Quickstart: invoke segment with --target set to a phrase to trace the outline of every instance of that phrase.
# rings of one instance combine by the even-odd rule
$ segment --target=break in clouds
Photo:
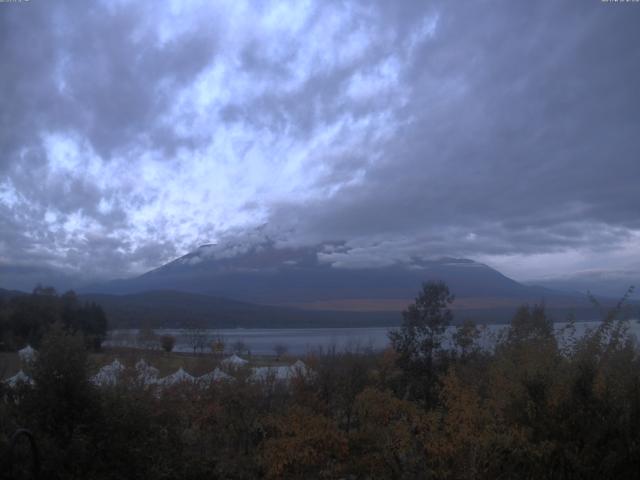
[[[206,243],[261,241],[266,235],[280,245],[301,246],[326,241],[345,243],[339,250],[322,258],[338,267],[388,264],[418,257],[459,256],[484,261],[519,279],[640,270],[640,157],[640,7],[596,1],[538,2],[344,2],[332,1],[254,2],[34,1],[0,4],[0,284],[7,287],[48,276],[69,280],[119,277],[144,272]]]

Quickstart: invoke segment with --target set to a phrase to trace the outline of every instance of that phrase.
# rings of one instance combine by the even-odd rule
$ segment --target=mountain
[[[635,298],[637,298],[638,288],[640,288],[640,270],[589,270],[558,277],[539,279],[535,281],[535,283],[557,291],[572,292],[584,292],[589,291],[615,298],[619,298],[628,290],[630,286],[636,286],[636,291]]]
[[[35,266],[13,265],[0,262],[0,289],[19,291],[32,291],[37,284],[53,286],[60,291],[78,288],[82,283],[80,279],[64,272],[51,267],[41,266]]]
[[[443,280],[457,297],[453,305],[456,322],[471,318],[478,322],[502,323],[510,320],[515,309],[523,303],[545,303],[552,316],[561,321],[571,312],[579,320],[592,320],[598,316],[583,294],[559,291],[542,287],[521,284],[482,263],[460,258],[418,259],[389,265],[349,267],[349,251],[339,244],[327,244],[302,248],[280,248],[268,241],[256,245],[234,246],[204,245],[184,256],[137,277],[112,281],[78,290],[82,299],[103,305],[112,328],[141,327],[171,327],[246,328],[388,326],[397,325],[401,320],[400,314],[415,297],[424,281]]]
[[[13,297],[23,295],[27,295],[27,293],[17,290],[9,290],[1,288],[0,289],[0,299],[5,300],[5,299],[9,299]]]
[[[385,326],[396,325],[401,320],[398,312],[355,312],[309,311],[284,307],[258,305],[199,294],[164,290],[122,295],[96,294],[80,295],[80,300],[97,302],[106,312],[111,328],[138,328],[142,327],[163,328],[233,328],[342,327],[346,326],[355,327]]]
[[[414,259],[410,262],[378,267],[356,268],[338,267],[326,260],[337,252],[341,254],[340,245],[323,244],[315,247],[295,248],[278,248],[268,241],[258,245],[240,248],[204,245],[192,252],[156,269],[134,278],[114,281],[80,290],[87,293],[130,294],[149,291],[170,290],[233,299],[237,301],[266,305],[294,307],[309,310],[374,311],[400,311],[414,298],[423,282],[429,280],[443,280],[457,297],[456,309],[480,309],[516,306],[524,302],[543,302],[560,308],[585,302],[583,296],[520,284],[486,265],[467,259],[445,258],[434,260]]]

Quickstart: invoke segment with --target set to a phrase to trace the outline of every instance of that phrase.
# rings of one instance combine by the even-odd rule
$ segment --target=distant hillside
[[[199,294],[171,291],[152,291],[135,294],[123,295],[91,294],[81,295],[82,300],[93,301],[101,305],[107,314],[111,328],[138,328],[142,327],[167,328],[316,328],[328,327],[339,328],[349,327],[396,326],[400,324],[402,319],[401,312],[408,304],[401,305],[396,311],[349,311],[307,310],[283,307],[258,305]],[[506,323],[510,321],[517,306],[506,305],[488,308],[457,308],[454,302],[454,322],[458,323],[468,319],[481,323]],[[599,318],[597,313],[590,305],[579,307],[549,307],[548,311],[555,320],[564,321],[570,313],[578,320],[593,320]]]
[[[155,290],[170,290],[210,295],[265,305],[291,306],[304,309],[354,311],[399,311],[413,299],[424,281],[439,280],[446,282],[457,297],[459,306],[468,309],[487,309],[515,306],[523,302],[545,302],[549,305],[561,307],[585,304],[584,296],[558,292],[548,289],[520,284],[486,265],[466,259],[443,258],[438,260],[424,260],[416,259],[411,262],[380,267],[354,268],[341,268],[323,260],[340,246],[322,245],[304,248],[277,248],[268,242],[243,249],[205,245],[186,255],[138,277],[109,282],[83,289],[85,293],[129,294]]]
[[[550,289],[520,284],[486,265],[467,259],[442,258],[435,260],[414,259],[410,262],[378,267],[354,268],[339,268],[326,259],[340,252],[340,245],[322,245],[304,248],[277,248],[269,242],[248,247],[223,247],[207,245],[156,269],[137,277],[100,284],[79,291],[82,299],[94,301],[104,307],[112,328],[139,327],[275,328],[381,326],[399,325],[402,311],[413,301],[423,281],[443,280],[457,297],[453,305],[456,322],[471,319],[479,323],[504,323],[510,320],[516,308],[523,303],[544,303],[555,320],[564,320],[570,312],[579,320],[592,320],[599,317],[584,295],[560,292]]]
[[[253,328],[329,328],[387,326],[391,327],[399,325],[402,319],[401,312],[410,303],[398,301],[395,309],[381,309],[369,311],[331,310],[322,309],[314,310],[252,304],[201,294],[165,290],[123,295],[99,294],[82,294],[79,300],[96,302],[103,307],[108,318],[110,328]],[[454,323],[459,323],[467,319],[480,323],[505,323],[511,320],[517,305],[508,303],[501,305],[472,308],[457,300],[452,306],[454,313]],[[598,319],[598,314],[592,306],[549,306],[548,311],[554,320],[563,321],[571,313],[578,321]],[[29,295],[25,292],[0,290],[0,298],[6,299],[16,295]]]
[[[16,296],[22,295],[26,295],[27,293],[15,290],[9,290],[0,288],[0,299],[7,299]]]
[[[167,327],[176,328],[278,328],[387,326],[400,324],[400,312],[351,312],[307,311],[289,308],[258,305],[198,294],[173,291],[151,291],[135,294],[124,295],[90,294],[81,295],[81,299],[95,302],[101,305],[107,314],[111,328]]]
[[[640,274],[635,271],[614,270],[610,271],[604,270],[602,271],[593,271],[581,272],[576,274],[541,280],[536,281],[536,284],[542,285],[548,288],[556,291],[571,292],[585,292],[589,291],[615,298],[622,296],[631,286],[637,286],[632,298],[636,299],[640,298]]]

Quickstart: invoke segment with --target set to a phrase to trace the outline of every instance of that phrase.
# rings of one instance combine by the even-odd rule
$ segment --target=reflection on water
[[[277,346],[283,346],[289,354],[303,355],[309,352],[334,348],[338,351],[383,350],[388,344],[388,327],[373,327],[371,328],[316,328],[294,329],[220,329],[216,330],[158,329],[154,331],[156,335],[172,335],[177,339],[174,351],[185,352],[193,352],[195,347],[198,351],[210,352],[212,344],[219,339],[223,340],[226,350],[231,350],[234,346],[242,343],[244,349],[254,354],[267,355],[275,355]],[[111,330],[104,346],[114,346],[140,348],[159,348],[157,340],[147,338],[137,329]],[[485,347],[491,346],[505,325],[488,325],[483,328],[482,343]],[[575,324],[576,335],[580,336],[588,329],[596,327],[600,322],[580,322]],[[629,323],[630,332],[640,338],[640,322],[632,319]],[[566,323],[559,322],[554,325],[561,336]]]

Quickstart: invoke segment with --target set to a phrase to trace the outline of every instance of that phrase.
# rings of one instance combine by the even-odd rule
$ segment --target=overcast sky
[[[400,261],[412,257],[460,256],[482,261],[519,280],[571,275],[588,271],[640,272],[640,3],[609,3],[598,0],[550,1],[339,2],[326,0],[281,2],[205,1],[30,1],[0,4],[0,273],[3,287],[22,276],[48,269],[87,279],[119,277],[144,272],[206,243],[268,234],[280,244],[307,245],[323,241],[347,242],[339,264]]]

